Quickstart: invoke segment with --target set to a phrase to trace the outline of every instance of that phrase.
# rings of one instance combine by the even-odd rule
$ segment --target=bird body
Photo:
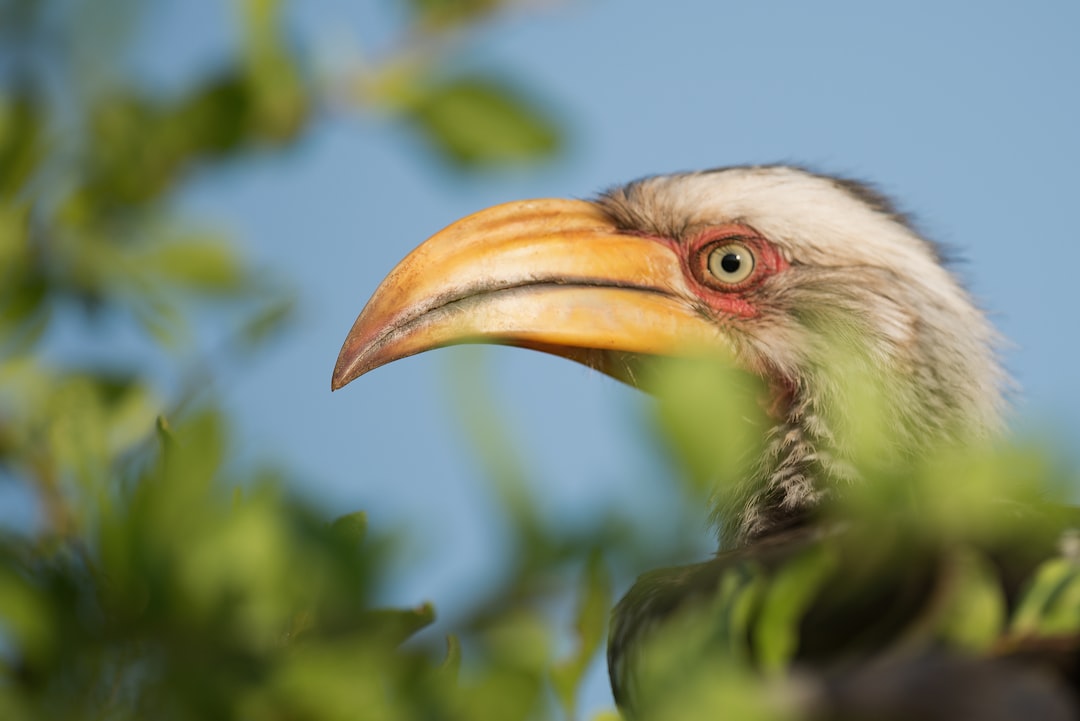
[[[462,342],[497,342],[557,354],[641,387],[647,383],[638,362],[644,358],[721,354],[762,382],[766,420],[760,453],[743,473],[715,493],[713,513],[723,548],[716,558],[698,565],[655,572],[640,579],[614,610],[608,664],[616,697],[625,710],[650,708],[639,674],[648,645],[674,617],[705,612],[709,644],[766,666],[782,662],[815,669],[811,706],[820,718],[864,718],[872,707],[857,687],[878,688],[898,718],[914,717],[902,698],[934,685],[926,667],[956,674],[957,683],[993,678],[1003,698],[1014,690],[1045,705],[1049,718],[1068,718],[1076,702],[1055,680],[1033,684],[997,656],[990,666],[969,665],[967,655],[952,653],[943,606],[959,576],[985,577],[990,567],[1001,581],[1002,614],[1019,604],[1021,578],[1053,551],[1060,518],[1027,523],[1018,549],[1008,546],[1020,536],[1004,533],[987,548],[974,551],[966,538],[921,537],[902,516],[894,526],[860,527],[846,515],[845,498],[860,498],[863,427],[871,411],[878,425],[878,457],[913,466],[946,450],[985,442],[1001,432],[1006,378],[997,359],[995,330],[943,261],[939,248],[922,237],[891,203],[866,185],[785,166],[756,166],[649,177],[609,190],[592,201],[520,201],[482,211],[440,231],[405,258],[376,290],[343,345],[333,377],[334,389],[385,363],[435,347]],[[753,624],[775,608],[791,606],[797,634],[780,645],[756,643]],[[798,605],[769,601],[796,574],[811,589]],[[983,711],[975,697],[970,706],[942,704],[941,709]],[[884,668],[896,683],[883,683],[867,669]]]

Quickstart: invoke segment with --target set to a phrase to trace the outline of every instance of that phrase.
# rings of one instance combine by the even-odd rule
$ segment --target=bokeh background
[[[913,214],[920,228],[960,259],[954,266],[1002,330],[1004,361],[1016,381],[1014,427],[1021,433],[1048,434],[1074,446],[1080,424],[1076,282],[1080,245],[1076,213],[1080,196],[1080,6],[1073,2],[742,3],[611,0],[512,3],[447,30],[418,33],[406,3],[308,0],[283,5],[285,35],[323,95],[296,141],[190,171],[177,191],[176,212],[228,233],[261,275],[290,290],[297,303],[291,321],[261,353],[215,369],[215,353],[229,342],[229,320],[205,313],[193,333],[192,366],[209,367],[208,388],[235,421],[235,444],[241,457],[279,462],[329,516],[365,508],[373,528],[401,534],[391,581],[382,591],[388,604],[433,600],[448,623],[509,564],[477,426],[462,418],[461,398],[483,388],[505,438],[534,486],[538,513],[556,523],[584,526],[601,510],[615,508],[640,520],[672,500],[664,489],[669,464],[646,432],[649,401],[633,390],[559,359],[512,349],[451,348],[394,363],[331,395],[328,380],[340,343],[375,285],[404,254],[432,233],[465,214],[505,200],[547,196],[581,197],[646,174],[737,164],[786,162],[871,181]],[[97,18],[103,28],[85,50],[91,83],[95,56],[108,56],[100,75],[123,73],[164,96],[181,93],[225,65],[246,31],[235,5],[214,0],[159,0],[151,3],[115,2]],[[537,113],[536,158],[492,164],[454,155],[422,119],[405,118],[370,98],[394,93],[394,72],[430,52],[444,72],[495,78]],[[72,319],[49,330],[48,347],[52,358],[130,356],[153,365],[163,351],[123,324],[104,321],[88,327]],[[8,524],[27,524],[28,495],[13,484],[0,484]],[[587,711],[610,705],[601,662],[590,673]],[[706,548],[705,516],[690,535]]]

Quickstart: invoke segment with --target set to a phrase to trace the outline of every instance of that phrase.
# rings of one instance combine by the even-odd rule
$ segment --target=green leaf
[[[186,317],[177,306],[157,292],[148,292],[140,296],[140,302],[132,306],[133,318],[138,325],[166,349],[177,349],[183,347],[190,338],[190,329]]]
[[[85,488],[97,488],[107,474],[109,456],[108,451],[106,413],[99,389],[90,377],[74,376],[66,379],[55,389],[50,402],[52,420],[49,426],[49,446],[54,460],[62,468],[71,469]]]
[[[256,350],[275,335],[283,331],[292,319],[296,308],[296,299],[291,295],[282,295],[272,299],[243,322],[235,336],[235,340],[243,351]]]
[[[538,514],[528,472],[523,461],[523,455],[516,447],[510,424],[492,395],[484,362],[485,351],[481,346],[466,348],[451,357],[450,380],[446,385],[452,405],[461,421],[461,427],[487,472],[487,476],[514,528],[522,539],[529,539],[541,533],[542,522]]]
[[[787,665],[798,649],[799,630],[803,615],[837,565],[837,559],[826,547],[817,547],[786,563],[775,575],[769,584],[762,605],[760,615],[754,628],[754,645],[763,670],[776,674],[786,670]]]
[[[0,279],[4,282],[5,288],[14,281],[27,263],[29,254],[29,241],[28,237],[30,210],[29,204],[10,204],[6,202],[0,202]]]
[[[165,457],[164,472],[159,483],[153,487],[157,495],[152,500],[160,505],[156,510],[162,514],[162,520],[168,518],[174,522],[183,523],[183,518],[175,517],[186,509],[201,507],[206,502],[208,491],[214,484],[226,454],[224,419],[213,411],[203,411],[185,421],[173,430],[171,448],[173,452]]]
[[[410,609],[382,609],[371,611],[367,614],[367,620],[380,639],[393,646],[402,643],[416,633],[434,622],[436,616],[434,606],[430,603],[424,603],[420,606]]]
[[[206,293],[229,293],[239,291],[244,274],[243,266],[234,249],[220,238],[195,236],[158,245],[139,253],[136,261],[141,269],[155,274],[164,281],[184,288]]]
[[[248,140],[252,111],[251,93],[245,78],[235,73],[229,73],[209,82],[181,100],[162,117],[158,130],[158,143],[174,149],[177,162],[184,162],[195,155],[224,156],[242,149]]]
[[[996,572],[986,559],[973,551],[958,548],[953,551],[949,561],[946,595],[937,620],[941,637],[952,645],[970,651],[979,652],[988,650],[1000,635],[1004,627],[1006,618],[1006,601]]]
[[[764,573],[756,566],[729,570],[722,579],[719,592],[713,604],[714,615],[721,621],[718,635],[728,658],[737,663],[746,663],[748,659],[748,650],[745,640],[751,637],[752,624],[767,587],[767,580]]]
[[[576,653],[553,668],[551,673],[553,686],[565,713],[568,718],[573,718],[578,699],[578,693],[586,670],[597,652],[604,637],[611,606],[611,581],[600,555],[594,552],[583,571],[578,593],[578,606],[575,623],[578,639],[578,648]]]
[[[292,141],[303,128],[310,114],[311,99],[302,80],[300,71],[286,41],[287,37],[282,25],[284,3],[279,0],[242,0],[245,21],[245,58],[247,87],[250,91],[251,111],[248,131],[258,138],[277,143]]]
[[[590,556],[583,574],[579,590],[579,603],[575,626],[581,642],[581,657],[586,661],[598,650],[607,630],[607,624],[612,603],[612,583],[601,555],[594,551]]]
[[[134,445],[146,438],[155,421],[155,416],[162,403],[155,395],[148,386],[133,378],[120,378],[112,387],[108,388],[109,394],[106,399],[107,442],[110,455],[119,456],[131,450]],[[99,383],[107,380],[99,377]]]
[[[334,534],[338,537],[350,544],[358,546],[363,542],[367,534],[367,515],[363,510],[341,516],[334,520],[331,527]]]
[[[34,262],[30,238],[30,205],[26,203],[12,204],[0,200],[0,353],[29,352],[44,332],[50,316],[49,291],[51,290],[39,264]]]
[[[514,89],[502,83],[479,77],[462,77],[428,87],[420,94],[420,99],[409,111],[410,116],[438,150],[454,163],[465,166],[480,166],[530,161],[549,156],[559,148],[560,134],[555,123],[539,108],[525,99]]]
[[[506,0],[408,0],[420,24],[427,27],[438,28],[470,22],[491,13],[506,4]]]
[[[498,663],[517,669],[537,674],[545,673],[552,656],[553,637],[541,616],[533,612],[515,609],[491,620],[485,631],[483,640],[486,649]]]
[[[13,645],[18,654],[27,660],[35,662],[52,652],[54,645],[57,641],[56,619],[51,617],[52,599],[31,585],[22,577],[0,565],[0,638]]]
[[[1020,635],[1051,635],[1061,633],[1073,633],[1080,630],[1080,567],[1074,559],[1054,558],[1043,563],[1036,571],[1030,586],[1021,599],[1015,612],[1011,625],[1011,632]]]
[[[623,717],[616,710],[603,710],[593,716],[590,721],[623,721]]]
[[[447,646],[447,653],[445,658],[439,668],[440,672],[452,680],[456,680],[459,676],[462,659],[462,654],[461,643],[457,636],[453,634],[449,634],[446,638]]]
[[[12,197],[22,188],[37,168],[43,155],[42,130],[47,126],[42,114],[42,104],[29,97],[7,97],[0,91],[0,198]]]
[[[759,399],[765,395],[760,379],[738,369],[726,359],[664,359],[645,369],[645,384],[658,397],[657,420],[660,432],[682,467],[696,495],[710,495],[715,492],[730,494],[741,493],[752,466],[761,456],[763,440],[770,422],[762,410]]]

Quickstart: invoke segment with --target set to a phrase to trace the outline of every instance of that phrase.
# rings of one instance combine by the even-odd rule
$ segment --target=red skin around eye
[[[756,317],[760,312],[751,299],[753,290],[768,277],[789,268],[789,264],[777,248],[751,227],[743,224],[727,224],[708,228],[683,242],[661,238],[678,256],[689,285],[707,304],[718,312],[746,318]],[[755,268],[749,276],[738,284],[727,284],[715,278],[708,269],[708,256],[712,249],[730,242],[739,242],[750,249],[755,259]]]
[[[758,317],[760,311],[750,298],[752,292],[769,276],[787,269],[790,265],[777,248],[756,230],[747,225],[735,223],[709,227],[684,241],[648,233],[627,232],[654,240],[663,244],[679,257],[681,267],[689,285],[703,301],[719,313],[746,318]],[[738,242],[748,247],[754,253],[755,267],[751,274],[744,280],[736,284],[724,283],[712,275],[708,269],[708,254],[714,248],[732,242]]]

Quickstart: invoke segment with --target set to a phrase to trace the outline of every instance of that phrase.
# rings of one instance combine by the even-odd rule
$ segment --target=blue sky
[[[452,614],[499,559],[480,467],[467,446],[448,388],[458,364],[481,363],[528,467],[544,484],[545,511],[581,518],[609,504],[640,505],[663,469],[642,436],[646,401],[634,391],[563,360],[512,349],[448,349],[394,363],[331,395],[329,376],[343,337],[376,283],[408,250],[454,219],[499,201],[538,196],[588,196],[610,185],[651,173],[734,164],[789,161],[873,181],[914,215],[926,233],[960,253],[959,271],[1010,342],[1005,363],[1019,383],[1015,427],[1051,428],[1072,448],[1080,436],[1080,335],[1077,331],[1080,185],[1080,4],[1070,2],[747,3],[594,0],[587,2],[536,2],[481,29],[463,63],[526,79],[536,98],[553,109],[569,131],[566,153],[539,169],[462,178],[442,169],[413,135],[377,117],[343,111],[327,115],[297,149],[198,177],[184,197],[188,210],[230,228],[255,262],[292,280],[301,298],[300,321],[262,360],[221,386],[222,398],[243,427],[242,447],[292,466],[331,513],[366,508],[377,526],[406,525],[412,538],[393,599],[406,604],[429,599]],[[150,20],[150,36],[140,48],[148,72],[169,80],[212,65],[231,40],[218,0],[172,0]],[[305,0],[292,4],[300,41],[333,58],[353,45],[366,53],[385,49],[397,19],[390,3]],[[599,672],[591,704],[607,704]]]

